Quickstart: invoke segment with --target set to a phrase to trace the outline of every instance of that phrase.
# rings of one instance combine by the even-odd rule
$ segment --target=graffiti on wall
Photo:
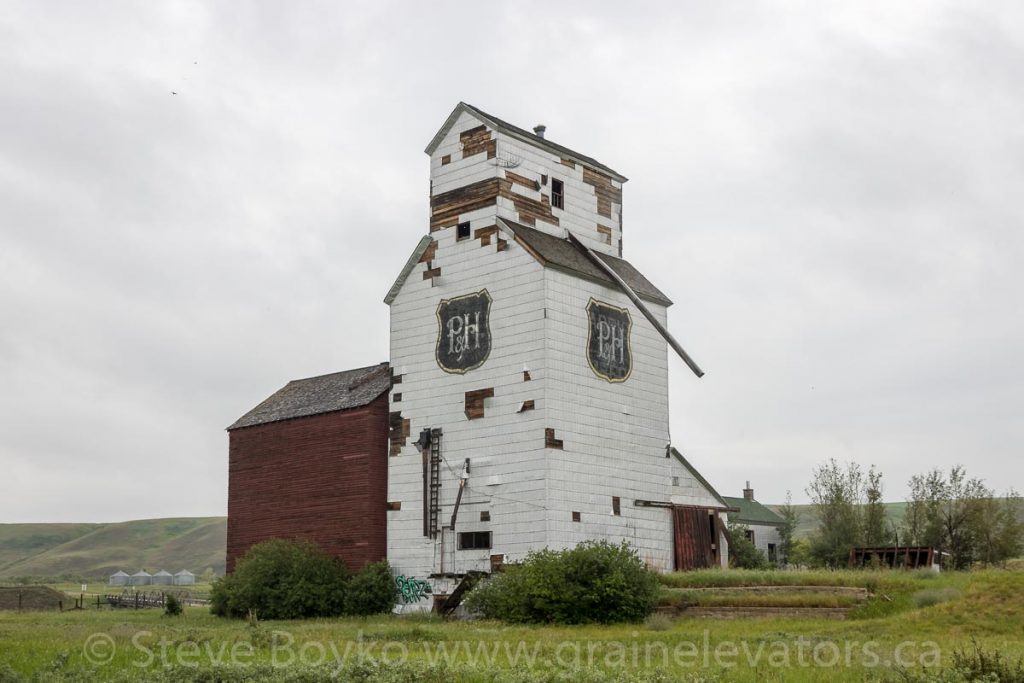
[[[401,597],[405,603],[410,603],[417,602],[432,595],[432,588],[428,582],[400,575],[395,578],[396,586]]]

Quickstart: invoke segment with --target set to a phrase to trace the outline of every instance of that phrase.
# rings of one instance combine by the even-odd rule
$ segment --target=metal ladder
[[[440,443],[442,431],[434,428],[431,433],[429,464],[430,479],[429,490],[429,526],[430,538],[436,538],[439,530],[439,517],[440,507],[439,498],[441,485],[440,476],[441,457],[440,452]]]

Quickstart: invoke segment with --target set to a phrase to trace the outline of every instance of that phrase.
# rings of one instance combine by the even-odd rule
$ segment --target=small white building
[[[129,585],[130,576],[125,571],[117,571],[117,572],[109,576],[108,585],[113,586],[125,586]]]
[[[503,563],[522,560],[531,549],[569,547],[586,540],[629,541],[651,567],[661,571],[727,564],[725,502],[670,443],[668,381],[670,353],[686,356],[667,332],[668,297],[623,257],[622,188],[626,178],[600,162],[547,140],[539,126],[532,134],[465,104],[458,105],[427,147],[430,158],[431,214],[429,233],[420,240],[385,299],[391,310],[390,452],[388,478],[387,556],[403,584],[417,587],[405,600],[414,603],[448,591],[470,570],[491,571]]]
[[[174,575],[173,579],[174,585],[183,586],[190,586],[195,585],[196,579],[195,575],[191,572],[187,570],[182,570]]]
[[[765,555],[769,562],[782,564],[785,560],[780,553],[782,539],[779,530],[785,524],[785,520],[775,512],[755,500],[753,490],[748,481],[742,498],[724,497],[725,502],[732,508],[737,508],[738,512],[729,512],[729,521],[746,527],[747,538]]]

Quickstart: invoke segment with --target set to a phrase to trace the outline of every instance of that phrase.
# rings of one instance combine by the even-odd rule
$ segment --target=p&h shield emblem
[[[611,383],[625,382],[629,377],[632,369],[632,360],[630,336],[632,323],[629,311],[591,298],[587,305],[589,328],[587,355],[590,367],[597,376]]]
[[[491,349],[491,335],[489,325],[489,316],[492,299],[485,288],[478,292],[450,299],[444,299],[439,303],[436,313],[438,324],[438,335],[436,349],[436,360],[441,369],[448,373],[462,374],[479,367],[487,360]]]

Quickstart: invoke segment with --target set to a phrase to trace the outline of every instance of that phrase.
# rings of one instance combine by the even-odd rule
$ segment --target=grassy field
[[[845,621],[777,617],[726,621],[656,616],[644,624],[609,626],[511,626],[489,621],[448,622],[416,616],[248,623],[215,618],[202,608],[189,608],[181,618],[164,617],[158,610],[123,611],[97,610],[57,613],[0,612],[0,681],[38,674],[54,678],[149,680],[319,680],[341,668],[344,680],[435,681],[647,680],[830,681],[897,680],[898,663],[928,671],[949,660],[955,649],[977,645],[1013,658],[1024,656],[1024,573],[994,570],[962,574],[882,572],[697,572],[664,577],[666,593],[726,585],[851,586],[869,588],[870,597]],[[751,591],[750,600],[766,600],[767,591]]]
[[[39,577],[80,576],[92,580],[103,579],[120,569],[132,574],[142,568],[152,573],[161,569],[174,573],[185,568],[198,575],[209,568],[223,574],[225,561],[226,517],[208,518],[176,518],[144,520],[107,524],[0,524],[0,577],[34,576]]]

